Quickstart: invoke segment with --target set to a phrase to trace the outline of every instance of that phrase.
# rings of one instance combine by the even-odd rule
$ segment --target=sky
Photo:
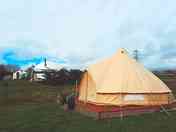
[[[0,0],[0,63],[7,64],[15,64],[22,67],[40,63],[45,57],[49,60],[62,64],[66,64],[74,68],[83,68],[97,61],[110,56],[116,52],[118,48],[126,48],[131,56],[136,48],[139,50],[139,61],[147,67],[151,69],[167,69],[176,68],[176,41],[175,37],[176,33],[176,7],[175,9],[176,2],[173,0],[98,0],[21,0]]]

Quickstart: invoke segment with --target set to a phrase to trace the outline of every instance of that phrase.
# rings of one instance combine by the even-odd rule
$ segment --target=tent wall
[[[84,75],[82,80],[81,81],[79,88],[80,89],[79,92],[79,100],[86,102],[89,101],[94,102],[96,99],[96,93],[95,84],[91,77],[88,73],[87,71]]]
[[[124,94],[116,93],[103,94],[99,93],[96,92],[96,85],[94,81],[88,72],[86,72],[83,77],[79,86],[79,100],[85,102],[90,102],[99,105],[107,104],[105,105],[160,105],[167,104],[173,101],[174,99],[172,94],[170,93],[136,93],[138,94],[132,93],[128,93]]]
[[[160,94],[162,93],[156,94],[132,94],[128,93],[130,94],[97,94],[96,103],[99,104],[116,105],[122,105],[120,106],[127,105],[158,105],[169,104],[167,103],[171,102],[173,101],[169,100],[171,95],[169,94],[164,94],[166,93]]]
[[[172,102],[172,100],[170,100],[171,96],[170,94],[163,94],[159,93],[159,94],[128,94],[122,94],[124,95],[116,94],[96,94],[96,98],[93,100],[90,98],[87,99],[87,102],[91,102],[98,105],[105,105],[103,104],[110,105],[117,105],[121,106],[130,105],[161,105],[168,104]],[[84,101],[86,100],[81,100]]]
[[[84,74],[80,83],[79,88],[79,92],[78,90],[79,95],[78,99],[82,101],[86,101],[86,95],[87,81],[87,73],[84,73]]]

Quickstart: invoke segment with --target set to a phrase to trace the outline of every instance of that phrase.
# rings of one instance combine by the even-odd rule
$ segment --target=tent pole
[[[161,105],[161,109],[169,116],[170,116],[170,113],[165,109],[163,105]]]
[[[87,101],[87,96],[88,84],[88,72],[86,72],[87,84],[86,89],[86,93],[85,97],[86,95],[85,103],[86,105]]]
[[[77,79],[75,82],[75,96],[76,100],[78,100],[78,96],[79,96],[78,92],[79,92],[77,83]]]
[[[122,93],[120,93],[121,100],[120,109],[120,114],[121,120],[123,120],[123,116],[122,105]]]
[[[75,82],[75,88],[77,94],[78,90],[77,79]]]

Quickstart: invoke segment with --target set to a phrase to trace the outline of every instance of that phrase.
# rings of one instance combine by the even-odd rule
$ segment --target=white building
[[[47,62],[43,62],[35,66],[34,71],[40,71],[53,70],[58,71],[63,68],[64,68],[64,65],[59,64],[54,62],[48,61]]]
[[[41,81],[46,80],[46,77],[45,72],[59,71],[60,70],[63,68],[67,68],[65,66],[51,61],[46,61],[46,58],[45,61],[39,64],[34,67],[33,80],[36,81]]]
[[[28,73],[22,70],[19,70],[13,73],[13,80],[17,80],[22,79],[22,77],[26,75]]]

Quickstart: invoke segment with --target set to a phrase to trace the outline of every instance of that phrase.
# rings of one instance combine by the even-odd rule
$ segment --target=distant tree
[[[78,82],[81,80],[81,76],[83,72],[81,70],[73,69],[71,70],[70,71],[70,81],[71,83],[75,83],[76,79]]]
[[[0,80],[3,80],[4,77],[8,75],[12,76],[13,72],[18,70],[20,68],[18,66],[14,65],[8,65],[0,64]]]
[[[62,68],[64,69],[62,69],[59,71],[46,71],[46,81],[47,83],[55,85],[60,84],[62,85],[67,84],[71,84],[75,83],[76,79],[77,80],[79,81],[81,78],[82,72],[79,70],[73,70],[67,71],[69,70]]]
[[[4,65],[1,64],[0,67],[0,79],[1,81],[7,72]]]
[[[8,64],[9,65],[4,65],[6,70],[9,72],[14,72],[20,70],[20,67],[16,65]]]
[[[64,84],[69,80],[69,71],[68,71],[65,69],[61,69],[61,70],[57,72],[57,80],[59,83]]]
[[[47,81],[48,83],[56,85],[57,84],[65,84],[69,79],[69,73],[66,69],[62,69],[59,71],[53,71],[55,70],[51,71],[47,71],[45,72]]]

